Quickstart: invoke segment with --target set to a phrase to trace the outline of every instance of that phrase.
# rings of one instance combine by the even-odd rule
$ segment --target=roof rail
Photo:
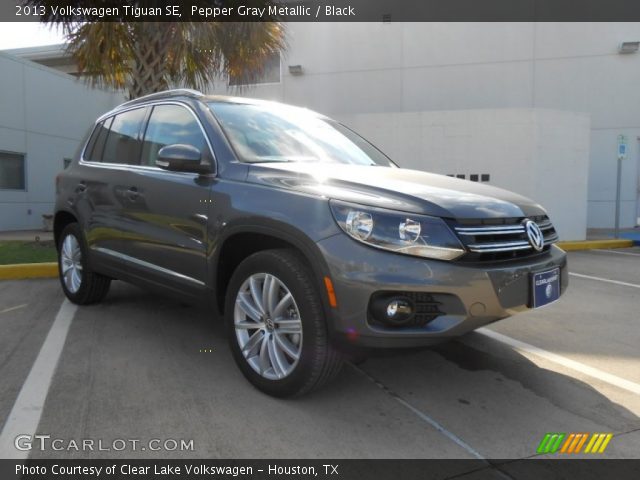
[[[157,92],[142,96],[128,101],[120,105],[121,107],[138,103],[144,101],[179,95],[194,96],[199,97],[204,95],[203,93],[197,90],[191,89],[182,88],[180,89],[174,89]]]

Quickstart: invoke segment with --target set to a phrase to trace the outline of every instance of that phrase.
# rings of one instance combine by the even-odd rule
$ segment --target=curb
[[[634,244],[634,246],[640,246],[640,234],[630,234],[632,235],[626,234],[622,234],[621,236],[623,240],[624,239],[632,241]]]
[[[572,251],[596,249],[627,248],[635,246],[633,240],[614,239],[616,240],[598,240],[574,241],[558,242],[556,245],[566,251]]]
[[[54,278],[58,277],[58,264],[55,262],[49,262],[45,263],[14,264],[6,265],[0,265],[0,280],[40,278]]]

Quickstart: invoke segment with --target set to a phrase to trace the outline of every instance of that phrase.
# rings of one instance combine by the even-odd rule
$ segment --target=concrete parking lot
[[[57,280],[5,281],[0,286],[0,422],[4,424],[1,456],[29,454],[31,458],[483,458],[515,459],[532,457],[545,432],[610,432],[615,434],[602,458],[640,458],[640,248],[570,253],[571,287],[558,304],[514,317],[435,348],[406,352],[387,352],[358,365],[348,365],[334,383],[312,395],[292,400],[278,400],[261,394],[248,384],[233,363],[221,324],[208,312],[117,282],[103,304],[77,309],[64,301]],[[15,433],[52,435],[63,450],[11,451]],[[91,439],[112,447],[114,439],[139,439],[136,451],[129,446],[121,451],[75,451],[67,442]],[[153,451],[144,447],[152,439],[193,440],[191,451]]]

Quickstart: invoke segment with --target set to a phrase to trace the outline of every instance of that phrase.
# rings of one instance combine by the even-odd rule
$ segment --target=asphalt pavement
[[[640,247],[625,250],[570,252],[570,289],[556,304],[501,321],[457,340],[428,349],[384,352],[358,365],[348,364],[336,381],[316,393],[294,400],[273,399],[250,387],[233,363],[222,326],[211,312],[176,302],[116,281],[103,304],[75,309],[64,300],[56,279],[0,282],[0,419],[4,454],[40,458],[483,458],[519,459],[540,456],[535,450],[546,432],[610,432],[615,434],[601,458],[640,458],[640,315]],[[14,433],[49,435],[59,443],[25,452],[11,452]],[[72,441],[94,440],[95,450],[75,449]]]

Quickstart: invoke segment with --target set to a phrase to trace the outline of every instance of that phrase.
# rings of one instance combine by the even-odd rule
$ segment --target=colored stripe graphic
[[[604,453],[604,452],[613,436],[614,435],[610,433],[608,434],[607,434],[605,439],[602,444],[598,453]]]
[[[582,448],[589,436],[589,433],[583,433],[581,439],[577,445],[574,453],[580,453],[580,452]]]
[[[542,440],[538,446],[537,453],[555,453],[558,449],[562,441],[566,435],[565,433],[547,433]]]
[[[567,453],[569,446],[573,444],[575,437],[576,439],[576,434],[572,433],[571,432],[567,438],[560,451],[560,453]]]
[[[594,433],[591,438],[584,453],[602,453],[604,452],[613,436],[611,433]]]
[[[564,444],[560,452],[561,453],[566,453],[570,454],[575,453],[575,454],[580,453],[582,447],[586,441],[589,436],[589,433],[571,433]]]
[[[604,453],[613,436],[612,433],[570,433],[549,432],[545,434],[537,449],[537,453],[542,454],[548,453],[573,454],[578,454],[582,452],[585,445],[584,453]]]

